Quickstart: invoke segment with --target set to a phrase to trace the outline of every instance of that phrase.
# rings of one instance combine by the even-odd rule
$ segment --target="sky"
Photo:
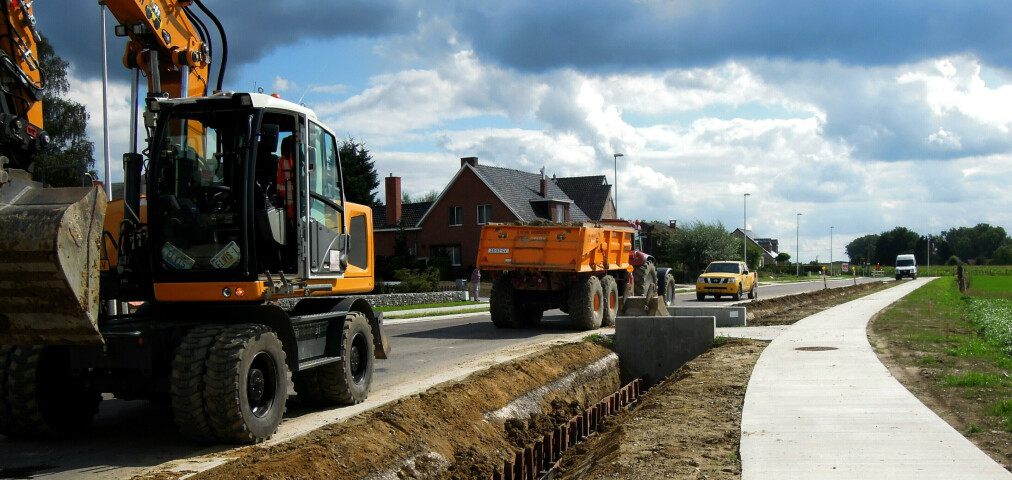
[[[341,137],[366,143],[380,176],[401,176],[403,192],[416,197],[443,188],[460,167],[459,157],[477,156],[480,163],[559,176],[602,175],[617,186],[618,214],[627,219],[721,222],[729,230],[746,225],[760,237],[779,238],[781,250],[804,262],[846,259],[844,246],[855,238],[903,226],[924,235],[985,222],[1012,231],[1012,6],[1007,0],[855,0],[831,2],[804,0],[578,0],[489,2],[394,0],[309,1],[205,0],[227,30],[229,55],[223,83],[225,90],[270,92],[310,107]],[[102,107],[102,12],[95,1],[38,1],[34,5],[39,28],[70,67],[71,97],[89,110],[88,136],[95,142],[99,171],[105,156]],[[115,18],[106,12],[109,67],[109,124],[113,182],[122,179],[120,160],[129,136],[129,74],[120,61],[126,40],[112,35]],[[216,35],[211,35],[216,63],[222,49]]]

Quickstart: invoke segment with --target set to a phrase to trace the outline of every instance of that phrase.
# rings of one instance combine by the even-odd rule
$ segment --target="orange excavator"
[[[117,21],[116,34],[129,37],[123,63],[132,69],[147,78],[149,91],[143,100],[146,149],[124,154],[123,197],[107,203],[103,187],[46,188],[31,179],[33,156],[46,141],[38,94],[43,86],[35,46],[38,37],[30,1],[1,0],[5,24],[0,31],[0,205],[0,434],[19,437],[63,436],[88,426],[105,392],[123,399],[168,399],[181,433],[197,441],[251,443],[268,439],[280,425],[291,386],[303,403],[322,405],[358,404],[368,396],[376,358],[386,358],[390,350],[381,315],[360,295],[374,289],[371,209],[346,201],[336,137],[311,110],[270,95],[221,91],[227,47],[221,25],[200,0],[103,0]],[[194,6],[217,26],[223,48],[215,92],[208,94],[211,59],[210,33]]]

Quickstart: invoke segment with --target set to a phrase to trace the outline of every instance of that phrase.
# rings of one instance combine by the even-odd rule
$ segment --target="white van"
[[[895,270],[895,274],[896,280],[901,280],[904,276],[908,276],[916,280],[918,271],[914,254],[901,254],[896,257]]]

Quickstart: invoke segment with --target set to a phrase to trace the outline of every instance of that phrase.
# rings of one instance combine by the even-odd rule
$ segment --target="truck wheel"
[[[7,382],[10,358],[13,352],[14,347],[10,345],[0,345],[0,435],[11,436],[15,434],[15,418],[11,410],[11,406],[7,400]]]
[[[342,361],[316,366],[318,384],[323,403],[329,405],[351,405],[360,403],[366,399],[370,391],[375,362],[374,353],[373,337],[370,325],[365,315],[359,312],[350,312],[343,326],[341,341]]]
[[[740,283],[739,284],[738,289],[736,294],[732,295],[735,301],[740,301],[742,296],[742,287]]]
[[[666,306],[673,306],[675,301],[676,287],[676,283],[674,277],[671,273],[666,273],[663,279],[663,283],[658,285],[659,292],[662,292],[664,300]]]
[[[204,380],[205,386],[205,406],[210,424],[216,436],[222,441],[241,443],[257,443],[269,438],[276,432],[285,411],[289,379],[289,373],[281,343],[274,332],[265,326],[254,324],[240,324],[225,328],[211,349]]]
[[[521,317],[522,313],[516,302],[516,293],[509,276],[504,275],[497,278],[493,283],[490,295],[490,311],[491,319],[495,326],[499,328],[517,328],[522,324]]]
[[[752,287],[748,293],[747,295],[748,299],[753,299],[756,297],[757,287],[758,281],[754,282]]]
[[[642,265],[635,267],[633,271],[634,282],[634,295],[639,296],[645,295],[650,285],[656,285],[658,281],[656,266],[651,262],[647,262]]]
[[[896,281],[900,281],[902,279],[902,275],[896,275]]]
[[[602,326],[614,326],[617,315],[618,303],[619,297],[618,284],[614,277],[606,274],[601,280],[602,291],[605,299],[605,306],[602,319]]]
[[[595,276],[589,276],[578,280],[570,288],[569,297],[570,317],[576,327],[585,330],[594,330],[601,327],[605,306],[605,301],[600,281]]]
[[[701,293],[696,293],[697,302],[698,301],[704,301],[705,299],[705,294]]]
[[[6,407],[10,411],[11,436],[37,438],[62,437],[77,433],[90,425],[101,401],[101,393],[83,389],[75,386],[70,371],[68,350],[64,347],[24,345],[10,348],[7,364]]]
[[[536,327],[540,326],[541,322],[543,318],[544,312],[540,307],[533,307],[529,308],[525,308],[523,312],[524,313],[523,322],[525,326]]]
[[[185,335],[176,351],[176,355],[172,363],[172,370],[170,380],[170,401],[174,416],[174,421],[180,433],[188,439],[204,442],[213,442],[216,438],[209,422],[204,400],[205,391],[204,378],[208,364],[207,362],[211,348],[216,341],[224,326],[220,325],[202,325],[193,328]]]

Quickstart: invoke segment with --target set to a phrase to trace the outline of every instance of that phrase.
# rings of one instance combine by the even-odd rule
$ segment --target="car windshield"
[[[902,267],[913,266],[914,264],[914,260],[910,259],[899,259],[901,260],[897,260],[896,266],[898,267]]]
[[[707,268],[704,273],[731,273],[736,274],[740,272],[739,265],[740,264],[727,262],[720,263],[711,263]]]

